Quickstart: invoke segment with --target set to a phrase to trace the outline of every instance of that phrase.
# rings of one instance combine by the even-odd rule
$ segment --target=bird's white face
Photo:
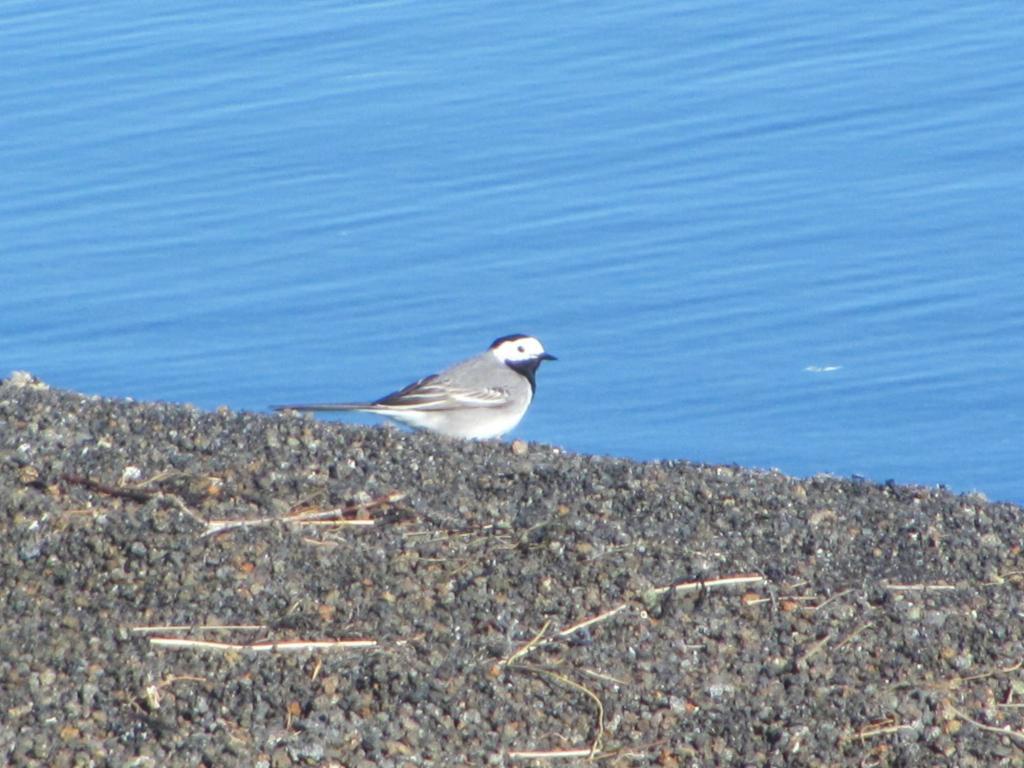
[[[536,360],[552,359],[545,351],[540,341],[534,337],[526,336],[520,336],[501,339],[495,342],[491,349],[494,355],[503,362],[512,364]]]

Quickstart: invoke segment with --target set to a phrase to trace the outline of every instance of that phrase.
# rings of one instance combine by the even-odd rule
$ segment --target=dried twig
[[[178,496],[174,494],[162,493],[160,497],[168,501],[176,507],[180,512],[196,521],[198,523],[205,526],[206,520],[186,505],[184,501]]]
[[[887,734],[897,733],[903,730],[914,730],[914,725],[900,724],[893,718],[886,719],[875,723],[870,724],[861,730],[856,734],[861,740]]]
[[[615,685],[626,686],[630,683],[626,681],[607,674],[599,672],[595,670],[585,668],[585,669],[580,670],[585,674],[596,679],[617,684]]]
[[[952,705],[948,705],[949,711],[956,717],[970,724],[983,731],[997,734],[1008,737],[1024,746],[1024,732],[1014,730],[1007,726],[1000,727],[988,725],[968,716]]]
[[[406,497],[405,493],[395,491],[383,495],[363,503],[349,503],[344,506],[324,510],[316,509],[297,512],[283,517],[276,516],[246,519],[210,520],[205,522],[206,529],[201,537],[217,535],[234,529],[269,526],[273,524],[351,526],[374,526],[375,519],[359,519],[352,517],[357,513],[396,503]]]
[[[798,661],[801,662],[805,662],[823,649],[832,638],[832,634],[828,633],[821,639],[809,645],[807,649],[800,657]]]
[[[557,636],[562,637],[567,637],[583,629],[611,618],[629,607],[628,603],[623,603],[594,617],[586,619],[564,628],[557,632]]]
[[[202,533],[201,537],[211,536],[242,528],[264,527],[280,523],[285,524],[310,524],[311,521],[291,518],[271,517],[228,520],[212,520],[206,521],[206,530]],[[352,519],[331,520],[331,525],[340,526],[375,526],[375,521],[371,519],[360,520]],[[337,515],[339,510],[327,510],[330,514]]]
[[[883,585],[885,589],[892,591],[949,591],[957,589],[957,586],[944,583],[937,583],[931,584],[927,583],[905,584],[898,584],[891,583]]]
[[[537,674],[544,675],[585,695],[595,702],[597,709],[597,725],[595,737],[586,756],[591,759],[600,751],[605,732],[604,719],[604,707],[600,697],[590,689],[583,685],[574,681],[566,676],[543,667],[530,664],[518,664],[517,667]]]
[[[508,665],[530,653],[537,648],[547,645],[559,639],[569,637],[582,630],[610,619],[629,608],[631,603],[624,602],[595,616],[584,619],[558,630],[550,637],[545,638],[544,635],[551,622],[546,623],[539,633],[510,656],[500,663]],[[663,587],[657,587],[644,594],[648,596],[662,595],[670,590],[691,591],[700,588],[713,588],[755,583],[763,583],[767,580],[759,575],[739,575],[707,580],[689,581]]]
[[[512,751],[508,753],[508,757],[513,760],[534,760],[557,759],[591,758],[592,754],[590,749],[574,749],[570,750],[551,750],[529,751]]]
[[[490,531],[501,530],[502,526],[494,524],[488,524],[468,529],[453,529],[435,530],[429,529],[423,530],[405,531],[402,535],[407,538],[425,538],[430,543],[455,539],[475,537],[481,537]],[[504,533],[504,537],[508,538],[508,533]]]
[[[152,637],[150,641],[151,645],[171,649],[197,649],[221,651],[287,652],[315,650],[358,650],[377,647],[378,641],[365,639],[353,640],[298,640],[268,641],[246,644],[227,643],[223,642],[174,638]]]
[[[509,656],[498,663],[503,666],[513,665],[519,660],[538,648],[554,643],[557,639],[567,637],[585,628],[608,619],[629,607],[628,604],[622,604],[595,617],[586,619],[555,632],[553,636],[544,637],[551,624],[550,620],[545,623],[539,632]]]
[[[159,494],[159,491],[149,491],[136,488],[127,488],[108,485],[84,476],[71,474],[64,474],[61,478],[70,485],[77,485],[101,494],[120,498],[124,498],[141,503],[147,502]]]
[[[649,597],[657,596],[670,591],[687,592],[702,589],[708,589],[747,584],[763,584],[768,580],[759,574],[742,574],[714,579],[703,579],[683,582],[653,589],[645,593]]]
[[[158,683],[154,685],[158,688],[163,688],[178,682],[188,682],[205,683],[209,682],[208,678],[190,675],[174,675],[173,674],[165,677]]]
[[[597,710],[596,736],[588,750],[578,750],[515,751],[507,753],[510,759],[563,759],[586,758],[590,760],[598,759],[605,732],[603,703],[598,695],[588,687],[548,668],[525,663],[521,660],[537,649],[570,636],[584,629],[608,620],[629,608],[631,603],[623,602],[595,616],[584,619],[565,627],[546,637],[551,621],[546,622],[535,635],[498,665],[513,669],[520,669],[546,676],[585,695],[595,703]],[[767,580],[761,575],[749,574],[686,582],[655,588],[645,593],[645,597],[657,596],[673,590],[684,591],[748,584],[762,584]],[[622,685],[628,685],[625,681],[591,670],[583,670],[588,676]]]
[[[1003,674],[1008,674],[1020,670],[1024,665],[1024,659],[1010,666],[968,676],[959,677],[960,682],[970,681],[980,679],[996,676]]]
[[[809,645],[806,651],[799,659],[801,662],[805,662],[826,647],[833,639],[833,633],[830,632],[819,640]],[[854,639],[858,635],[865,630],[873,625],[873,622],[868,621],[857,626],[836,643],[833,650],[839,650]]]
[[[500,664],[507,666],[513,664],[519,659],[527,655],[544,642],[544,635],[551,623],[549,619],[543,626],[535,636],[505,659]]]
[[[835,646],[836,650],[841,648],[853,640],[858,635],[865,630],[873,626],[874,622],[872,621],[867,621],[857,626],[849,633]]]
[[[811,607],[812,610],[817,611],[822,610],[831,603],[838,600],[854,591],[852,588],[838,592],[821,603]]]
[[[629,759],[637,761],[650,759],[652,749],[657,748],[658,742],[640,751],[636,748],[631,749],[624,747],[605,750],[592,756],[589,748],[558,750],[516,750],[505,753],[506,757],[511,760],[553,760],[586,758],[593,762],[606,760],[617,757]],[[686,752],[693,756],[697,755],[694,750],[687,748]]]
[[[181,471],[172,469],[166,469],[158,472],[149,478],[136,483],[135,486],[140,489],[145,486],[161,482],[168,479],[181,476],[185,476],[185,473]]]

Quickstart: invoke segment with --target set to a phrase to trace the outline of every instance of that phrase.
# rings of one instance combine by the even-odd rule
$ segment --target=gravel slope
[[[1024,765],[1024,575],[1022,508],[930,489],[667,462],[644,463],[568,454],[548,446],[492,442],[468,443],[390,429],[350,427],[289,416],[202,412],[187,406],[116,401],[56,391],[17,375],[0,386],[0,606],[0,760],[13,765],[257,766],[578,765],[592,757],[610,766]],[[246,520],[251,524],[217,529],[210,520]]]

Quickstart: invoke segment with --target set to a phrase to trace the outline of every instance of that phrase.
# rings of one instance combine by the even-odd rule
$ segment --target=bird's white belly
[[[514,428],[522,419],[530,402],[526,402],[522,408],[518,409],[507,408],[481,409],[456,415],[449,411],[392,411],[385,414],[389,417],[418,429],[424,429],[453,437],[465,439],[486,439],[499,437]]]

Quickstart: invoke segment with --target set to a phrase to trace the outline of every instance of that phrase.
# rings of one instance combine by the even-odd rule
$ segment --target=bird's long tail
[[[375,408],[371,403],[325,403],[323,404],[298,404],[276,405],[270,406],[273,411],[317,411],[321,412],[338,411],[359,411]]]

